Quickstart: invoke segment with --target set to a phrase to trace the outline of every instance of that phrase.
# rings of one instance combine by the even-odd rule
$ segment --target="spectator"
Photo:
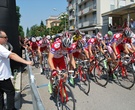
[[[113,28],[113,29],[117,29],[117,23],[114,23]]]
[[[122,28],[124,28],[128,27],[127,19],[125,18],[123,23]]]
[[[131,28],[135,28],[135,22],[131,17],[129,27]]]
[[[111,31],[113,27],[112,28],[112,24],[109,24],[108,29],[110,31]]]
[[[14,99],[15,95],[15,89],[11,81],[10,76],[11,78],[11,73],[9,61],[9,58],[15,61],[30,65],[33,65],[33,62],[29,61],[27,61],[18,56],[17,54],[10,51],[6,49],[3,45],[7,43],[8,38],[5,32],[1,30],[0,31],[0,110],[3,110],[4,108],[4,92],[6,93],[7,97],[7,109],[5,110],[18,110],[15,107]]]

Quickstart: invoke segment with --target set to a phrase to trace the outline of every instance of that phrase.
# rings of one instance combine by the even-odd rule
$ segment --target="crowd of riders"
[[[35,36],[28,38],[27,37],[24,41],[25,46],[24,46],[28,51],[32,53],[32,56],[34,56],[34,52],[37,52],[39,56],[40,69],[40,73],[43,74],[42,60],[43,60],[42,52],[44,52],[48,53],[48,65],[50,66],[51,72],[49,84],[49,91],[51,95],[52,93],[52,83],[53,83],[52,79],[56,74],[57,70],[67,69],[66,68],[65,55],[68,55],[68,60],[72,69],[75,71],[77,70],[75,57],[76,58],[79,59],[87,59],[91,62],[95,57],[95,52],[94,54],[93,50],[97,49],[103,54],[105,54],[106,50],[108,52],[110,56],[109,60],[112,61],[114,61],[121,58],[121,52],[122,52],[126,53],[126,57],[129,57],[131,53],[132,54],[135,56],[135,35],[131,30],[131,29],[127,27],[128,28],[124,28],[123,31],[115,33],[114,33],[111,31],[109,31],[104,35],[103,36],[101,32],[98,32],[94,35],[86,34],[82,32],[79,30],[75,30],[75,32],[73,33],[66,31],[67,32],[58,33],[55,35],[37,36],[36,38]],[[67,78],[67,74],[65,74],[64,77]]]

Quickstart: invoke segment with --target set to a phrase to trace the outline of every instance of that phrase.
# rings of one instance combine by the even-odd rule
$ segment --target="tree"
[[[28,27],[27,26],[26,33],[26,37],[30,37],[30,31]]]
[[[18,19],[18,25],[19,23],[20,24],[20,21],[21,16],[20,11],[20,7],[18,6],[16,6],[16,12]],[[18,26],[18,30],[19,36],[24,37],[24,33],[23,28],[21,25]]]
[[[41,21],[40,26],[43,27],[44,27],[44,25],[43,21]]]
[[[23,27],[21,26],[18,27],[19,35],[19,36],[24,37],[24,34]]]

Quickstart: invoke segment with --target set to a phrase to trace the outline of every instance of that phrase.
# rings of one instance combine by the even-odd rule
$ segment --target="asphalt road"
[[[83,93],[77,86],[74,88],[71,87],[72,91],[73,91],[76,102],[76,110],[135,110],[135,87],[134,87],[130,90],[125,89],[120,86],[116,83],[112,81],[110,81],[106,87],[107,88],[102,87],[91,81],[90,88],[90,92],[88,96]],[[39,88],[37,88],[42,101],[45,107],[45,110],[57,110],[55,102],[52,100],[50,100],[50,96],[48,90],[48,86],[47,88],[48,81],[45,77],[44,75],[40,75],[39,71],[40,70],[33,67],[32,68],[34,76],[35,74],[36,84]],[[31,94],[30,89],[31,88],[27,87],[26,88],[22,93],[22,103],[21,110],[33,110]],[[29,84],[27,71],[25,71],[22,76],[22,88],[28,84],[28,82]]]

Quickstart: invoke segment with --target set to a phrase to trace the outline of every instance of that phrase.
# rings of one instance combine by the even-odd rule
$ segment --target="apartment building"
[[[47,28],[51,28],[53,26],[59,26],[60,20],[59,21],[58,16],[51,16],[47,19],[46,20],[46,26]]]
[[[103,22],[102,17],[102,15],[101,14],[109,11],[112,10],[119,8],[123,6],[128,5],[135,2],[135,0],[67,0],[68,4],[67,11],[68,11],[69,19],[69,29],[70,31],[74,31],[75,28],[79,29],[84,32],[89,34],[93,34],[98,27],[99,31],[101,31]],[[111,18],[110,21],[111,23]]]

